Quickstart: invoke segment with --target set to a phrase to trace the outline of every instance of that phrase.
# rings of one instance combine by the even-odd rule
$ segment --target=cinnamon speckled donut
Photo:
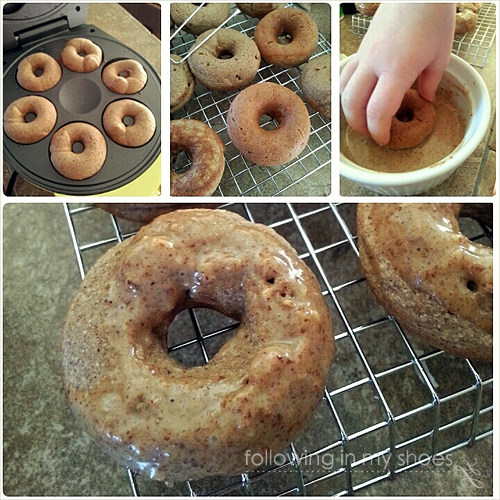
[[[171,483],[208,476],[241,474],[254,467],[252,459],[270,453],[278,453],[299,434],[321,400],[334,349],[331,319],[316,278],[285,239],[268,227],[252,223],[235,214],[221,210],[192,209],[176,211],[159,217],[132,237],[110,249],[90,270],[70,308],[63,328],[62,347],[64,390],[79,422],[103,449],[124,465],[151,478]],[[179,310],[195,306],[212,308],[240,322],[232,337],[206,365],[187,368],[170,357],[164,350],[168,328]]]
[[[101,48],[90,40],[83,38],[74,38],[67,42],[61,54],[61,59],[65,67],[75,72],[85,73],[93,71],[99,67],[102,61],[102,52]]]
[[[129,59],[123,59],[107,64],[102,73],[102,79],[107,88],[116,93],[129,95],[137,93],[143,89],[147,82],[147,74],[142,65],[137,61]]]
[[[195,88],[195,79],[189,68],[188,62],[186,61],[181,62],[181,57],[175,54],[171,54],[170,69],[170,112],[173,113],[179,110],[187,104],[193,95]]]
[[[82,180],[90,177],[96,174],[102,167],[105,161],[107,152],[106,142],[101,132],[95,127],[87,123],[81,122],[74,122],[64,126],[55,132],[51,140],[49,149],[51,163],[58,172],[65,177],[74,180]],[[75,145],[81,145],[79,150],[75,150]]]
[[[475,29],[477,24],[478,18],[477,12],[479,9],[477,6],[481,4],[465,3],[457,3],[456,6],[457,13],[456,15],[455,30],[455,34],[462,34],[466,33]]]
[[[390,140],[387,146],[392,149],[403,149],[415,147],[419,145],[430,135],[434,128],[436,117],[435,107],[429,102],[422,98],[417,90],[413,89],[409,89],[405,94],[399,110],[393,118],[391,123],[390,136]]]
[[[231,91],[245,87],[253,80],[259,68],[261,58],[259,50],[254,41],[243,33],[232,29],[219,29],[214,35],[208,38],[215,30],[209,30],[198,37],[196,44],[204,43],[190,55],[188,59],[189,65],[197,81],[212,90]],[[220,58],[224,54],[228,54],[229,58]]]
[[[245,158],[261,166],[273,166],[282,165],[297,157],[307,144],[310,132],[310,118],[306,107],[300,98],[293,92],[287,88],[274,83],[265,82],[250,86],[238,94],[231,104],[227,119],[228,133],[233,143]],[[259,120],[262,115],[269,115],[279,122],[279,126],[272,130],[266,130],[259,125]]]
[[[309,60],[304,67],[302,71],[300,83],[301,89],[305,99],[313,109],[325,116],[331,117],[331,54],[323,54]]]
[[[29,91],[42,92],[53,88],[60,80],[62,75],[62,71],[58,62],[52,57],[46,53],[38,52],[29,55],[20,62],[17,71],[17,80],[20,86]]]
[[[262,57],[266,62],[279,67],[290,68],[301,64],[308,60],[318,45],[318,29],[313,19],[303,11],[296,8],[286,8],[272,11],[258,22],[254,36],[254,40],[258,47]],[[290,35],[291,41],[285,45],[279,44],[278,37],[284,33]]]
[[[57,112],[55,106],[48,99],[38,96],[26,96],[13,101],[6,109],[4,115],[4,130],[6,135],[15,142],[22,144],[32,144],[37,142],[48,136],[55,126],[57,118]],[[33,120],[27,121],[28,115],[33,115]]]
[[[493,350],[493,253],[491,248],[470,241],[459,230],[458,215],[477,217],[491,224],[491,205],[461,204],[391,204],[359,204],[357,215],[358,239],[361,263],[370,286],[379,302],[398,320],[406,331],[421,338],[429,344],[453,354],[480,360],[492,360]]]
[[[172,3],[170,7],[170,15],[176,26],[181,26],[183,22],[197,10],[196,14],[183,26],[183,30],[193,34],[198,35],[212,28],[216,28],[223,23],[229,17],[230,7],[230,3],[206,3],[201,8],[199,5],[190,3]]]
[[[223,175],[225,164],[224,152],[225,148],[224,144],[215,132],[205,124],[196,120],[184,119],[182,120],[172,120],[170,126],[171,169],[170,182],[170,195],[175,196],[210,196],[217,188]],[[184,150],[192,162],[187,171],[178,173],[174,171],[173,166],[175,156]]]
[[[262,18],[270,12],[274,10],[279,8],[284,7],[285,4],[281,3],[236,3],[237,7],[245,14],[251,17]]]

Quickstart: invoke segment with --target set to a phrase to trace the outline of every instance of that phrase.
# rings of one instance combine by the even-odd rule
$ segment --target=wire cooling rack
[[[330,194],[331,142],[331,120],[321,115],[306,104],[311,120],[310,138],[305,149],[294,161],[279,167],[260,167],[246,160],[233,145],[228,135],[226,120],[230,105],[237,92],[224,92],[210,91],[197,82],[193,97],[185,107],[171,115],[172,119],[190,118],[202,121],[211,127],[226,145],[225,158],[226,162],[224,174],[214,196],[274,196],[290,194],[286,190],[297,183],[303,183],[309,176],[323,169],[327,172],[323,186],[315,185],[314,189],[306,193],[311,196],[321,196]],[[252,83],[267,82],[276,83],[288,88],[302,97],[300,86],[300,78],[301,72],[299,68],[283,69],[262,62],[257,75]],[[229,20],[224,27],[241,31],[252,39],[258,20],[238,11],[233,3],[231,8]],[[194,36],[181,31],[170,39],[171,52],[183,57],[189,52],[196,40]],[[330,44],[320,33],[318,46],[311,58],[331,52]],[[189,168],[190,162],[186,154],[175,163],[174,169],[180,171]],[[269,118],[261,123],[261,127],[276,127],[278,123]]]
[[[447,355],[424,344],[403,332],[399,326],[377,303],[368,287],[359,264],[356,233],[355,204],[276,204],[235,204],[224,207],[252,221],[267,224],[288,240],[316,275],[332,315],[336,342],[336,353],[322,401],[304,431],[286,450],[268,460],[273,464],[244,476],[213,478],[169,486],[124,470],[124,481],[129,480],[133,495],[139,495],[351,495],[364,488],[418,466],[423,470],[431,456],[448,458],[452,452],[493,434],[493,379],[491,363],[477,363]],[[228,339],[237,326],[234,321],[207,309],[181,311],[169,329],[168,354],[191,366],[206,363]],[[64,205],[82,278],[98,257],[110,247],[134,234],[139,225],[116,218],[92,206]],[[472,240],[492,246],[492,230],[470,219],[460,219],[460,228]]]
[[[455,35],[452,52],[476,67],[483,68],[494,42],[496,34],[496,5],[493,3],[483,3],[478,14],[478,21],[475,30],[463,34]],[[352,33],[359,35],[364,35],[368,29],[372,18],[358,13],[352,16]]]

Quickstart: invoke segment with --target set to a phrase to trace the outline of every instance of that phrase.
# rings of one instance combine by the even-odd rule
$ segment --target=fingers
[[[425,99],[430,102],[434,102],[435,98],[436,91],[442,78],[443,73],[448,61],[447,59],[444,64],[434,63],[425,69],[421,74],[418,81],[418,89],[421,96]]]
[[[352,75],[357,68],[359,63],[358,59],[355,54],[353,58],[348,61],[342,70],[340,77],[340,94],[342,94],[346,86]]]
[[[349,79],[343,83],[343,89],[341,95],[342,108],[346,119],[352,129],[359,133],[368,135],[369,131],[367,125],[367,105],[371,95],[377,83],[377,76],[369,69],[363,69],[357,66],[349,76]]]

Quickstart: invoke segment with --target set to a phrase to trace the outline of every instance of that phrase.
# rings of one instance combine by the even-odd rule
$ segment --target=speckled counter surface
[[[126,472],[96,446],[76,424],[62,393],[60,332],[69,304],[81,281],[64,211],[60,203],[30,204],[9,203],[3,209],[3,248],[4,252],[3,285],[3,493],[7,495],[43,496],[92,495],[120,496],[130,494]],[[488,437],[469,447],[453,452],[451,464],[436,466],[428,465],[399,473],[393,481],[385,480],[359,491],[359,495],[476,495],[487,496],[492,494],[492,438]],[[361,424],[373,423],[382,417],[379,402],[369,384],[362,384],[346,394],[341,392],[332,397],[349,434],[355,433]],[[426,397],[414,371],[410,369],[400,373],[393,384],[389,378],[381,379],[386,397],[396,412],[404,411]],[[368,291],[364,282],[337,291],[349,320],[356,326],[364,318],[377,318],[381,311]],[[333,284],[362,277],[354,255],[348,243],[319,254],[321,262]],[[296,441],[298,453],[338,439],[338,430],[324,401],[306,429]],[[366,376],[349,340],[345,337],[337,341],[337,351],[328,384],[331,389]],[[374,368],[381,371],[387,364],[388,352],[395,351],[399,357],[405,353],[384,332],[382,327],[376,327],[368,335],[359,331],[358,338]],[[446,356],[427,362],[443,394],[459,383],[468,370],[463,361]],[[112,235],[110,216],[99,209],[78,218],[78,230],[84,244]],[[315,248],[323,247],[332,234],[339,234],[338,223],[326,213],[308,216],[302,223]],[[267,478],[271,481],[253,481],[255,494],[271,494],[280,483],[292,482],[296,476],[285,470]],[[140,484],[143,494],[189,494],[185,484],[171,489],[141,477]],[[286,207],[277,205],[252,208],[258,220],[271,222],[286,213]],[[307,491],[309,495],[330,495],[339,487],[335,477],[312,485]],[[351,441],[351,452],[364,445],[371,450],[374,443],[384,443],[384,427],[362,439]],[[442,408],[442,418],[459,415],[463,404],[470,404],[470,397],[466,394]],[[306,251],[302,238],[287,223],[277,229],[302,253]],[[467,435],[467,423],[448,430],[442,439],[447,442]],[[339,209],[352,233],[356,234],[353,207],[342,205]],[[472,477],[479,481],[473,484],[463,475],[468,463],[479,473]],[[88,266],[104,251],[105,247],[89,251]],[[338,335],[343,328],[338,315],[334,315],[334,329]],[[420,417],[408,421],[411,428],[423,425]],[[198,482],[194,487],[200,492],[211,482]],[[312,478],[315,470],[304,470],[305,480]],[[127,222],[122,228],[128,231],[138,226]],[[294,206],[300,214],[311,206]],[[355,474],[369,474],[370,470],[358,469]],[[423,412],[421,416],[429,423],[430,414]],[[491,386],[484,391],[491,398]],[[490,367],[479,367],[487,372]]]
[[[491,125],[485,137],[472,156],[447,179],[442,184],[421,195],[426,196],[491,196],[495,184],[496,174],[496,154],[495,129],[496,115],[495,111],[496,93],[496,43],[493,43],[484,68],[475,68],[483,78],[489,91],[492,104],[492,116]],[[348,56],[357,52],[362,39],[362,37],[353,33],[351,29],[352,15],[346,15],[340,24],[340,50],[342,54]],[[345,196],[376,196],[378,195],[345,178],[340,177],[340,195]]]
[[[123,8],[119,4],[111,3],[91,3],[88,7],[88,11],[86,23],[94,25],[141,54],[144,58],[148,60],[160,75],[161,73],[161,41],[153,35],[141,24]],[[18,176],[13,193],[14,196],[51,196],[51,193],[32,184],[21,177]],[[13,171],[11,167],[4,160],[3,173],[3,181],[4,193]]]

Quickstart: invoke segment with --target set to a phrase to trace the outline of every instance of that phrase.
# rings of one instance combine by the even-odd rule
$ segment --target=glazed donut
[[[102,79],[105,86],[113,92],[121,94],[134,94],[142,90],[146,84],[147,80],[147,74],[143,67],[139,62],[129,59],[124,60],[119,60],[106,65],[102,73]]]
[[[225,148],[224,144],[215,132],[201,121],[185,119],[186,120],[172,120],[170,126],[171,169],[170,176],[170,195],[175,196],[210,196],[217,188],[223,175],[225,164],[224,152]],[[179,173],[174,171],[173,166],[176,155],[184,150],[191,161],[191,165],[187,171]]]
[[[175,54],[171,54],[170,71],[170,112],[173,113],[181,109],[190,100],[194,93],[195,87],[195,82],[194,77],[189,68],[187,60],[177,64],[172,62],[172,59],[177,62],[181,61],[181,57]]]
[[[270,12],[276,9],[280,8],[285,5],[281,3],[236,3],[236,5],[240,10],[242,12],[250,17],[261,18],[268,14]]]
[[[116,217],[130,221],[142,223],[149,223],[160,215],[172,212],[179,209],[196,208],[217,208],[218,204],[212,204],[206,203],[200,204],[196,203],[97,203],[96,206],[116,216]]]
[[[258,47],[262,58],[268,63],[279,67],[288,68],[297,66],[307,61],[317,47],[318,41],[318,30],[315,22],[307,13],[295,8],[285,8],[272,11],[258,22],[254,35],[254,40]],[[279,44],[278,37],[285,33],[291,37],[291,41],[285,45]]]
[[[42,92],[53,88],[60,80],[62,75],[62,71],[58,62],[52,57],[46,53],[38,52],[30,55],[23,59],[20,63],[17,70],[17,80],[20,86],[26,90],[36,92]]]
[[[430,135],[434,128],[436,117],[435,107],[429,102],[422,98],[417,90],[413,89],[409,89],[405,94],[399,110],[393,118],[391,123],[390,136],[390,140],[387,146],[391,149],[400,149],[413,148],[419,145]]]
[[[99,67],[102,61],[102,51],[100,47],[89,40],[84,38],[74,38],[67,42],[61,54],[61,60],[65,67],[75,72],[84,73],[93,71]]]
[[[327,53],[311,59],[306,64],[302,72],[300,84],[305,99],[313,109],[326,116],[331,118],[331,55]]]
[[[105,450],[124,465],[153,479],[175,482],[215,475],[237,475],[252,468],[249,456],[280,451],[297,436],[321,399],[334,350],[331,319],[316,278],[288,242],[268,227],[252,223],[233,213],[219,210],[194,209],[177,211],[159,217],[132,237],[117,245],[100,258],[87,275],[71,306],[63,329],[62,350],[65,391],[75,414],[86,430]],[[205,366],[186,368],[167,355],[164,349],[168,327],[180,310],[197,305],[214,309],[241,322],[234,335]]]
[[[356,10],[361,14],[363,15],[370,16],[370,17],[374,15],[380,5],[380,3],[355,3]]]
[[[130,99],[122,99],[113,102],[108,105],[105,110],[102,119],[104,128],[109,137],[117,144],[128,147],[140,147],[150,141],[154,134],[156,129],[156,121],[152,112],[143,104],[137,101]]]
[[[261,166],[273,166],[282,165],[292,160],[299,155],[308,143],[310,128],[310,121],[307,109],[301,99],[293,92],[287,88],[274,83],[265,82],[250,86],[238,94],[231,104],[227,119],[227,125],[229,136],[236,147],[245,158]],[[259,125],[259,120],[262,115],[269,115],[279,122],[279,126],[272,130],[266,130]]]
[[[7,108],[4,113],[4,129],[5,133],[12,141],[22,144],[32,144],[37,142],[48,136],[55,126],[57,118],[57,112],[55,106],[48,99],[38,96],[26,96],[13,101]],[[29,115],[33,115],[33,120],[28,121]]]
[[[102,167],[105,161],[107,152],[106,142],[101,132],[95,127],[89,124],[81,122],[74,122],[66,125],[55,132],[50,142],[50,160],[55,169],[63,176],[69,179],[76,180],[82,180],[90,177],[96,174]],[[79,152],[75,151],[77,145],[84,149]]]
[[[460,214],[481,217],[482,208],[478,213],[475,205],[443,204],[377,204],[359,204],[357,215],[359,251],[362,266],[369,284],[376,298],[401,325],[405,331],[422,339],[428,344],[456,355],[481,360],[492,360],[493,302],[492,268],[493,264],[492,249],[469,241],[459,230],[458,218]]]
[[[201,7],[197,5],[188,3],[172,3],[170,9],[170,15],[176,26],[181,26],[184,21],[198,9],[195,15],[183,26],[183,30],[194,35],[198,35],[212,28],[216,28],[225,22],[229,16],[230,8],[230,3],[207,3]]]
[[[476,27],[478,18],[477,14],[478,8],[476,8],[476,4],[469,4],[457,4],[457,10],[455,26],[455,34],[463,34],[473,30]]]
[[[215,30],[209,30],[198,37],[196,45],[203,44],[190,55],[188,59],[189,65],[197,81],[211,90],[230,91],[245,87],[253,80],[259,68],[261,58],[259,50],[254,41],[243,33],[232,29],[219,29],[214,35],[204,42]],[[230,55],[227,59],[221,58],[224,54]]]

